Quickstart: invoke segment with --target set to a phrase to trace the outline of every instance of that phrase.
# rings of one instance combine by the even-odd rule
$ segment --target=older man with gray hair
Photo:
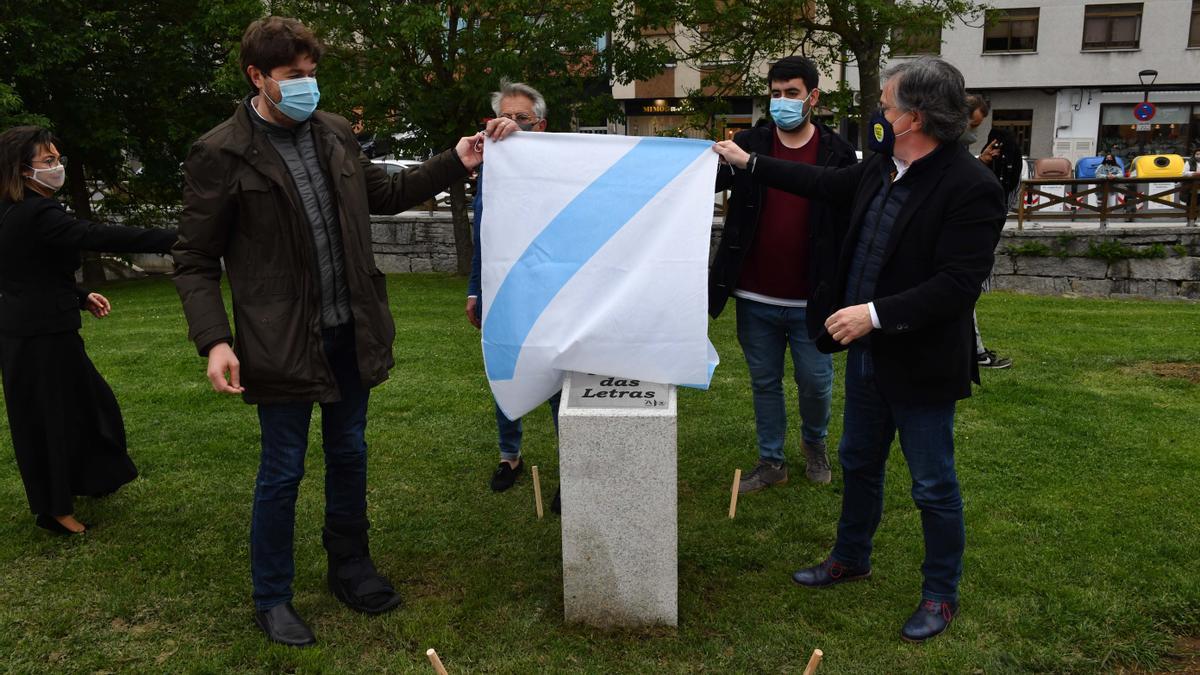
[[[835,300],[841,308],[830,316],[817,346],[828,351],[848,350],[845,381],[844,430],[838,451],[845,487],[835,547],[823,563],[794,572],[793,581],[806,587],[824,587],[871,576],[872,538],[882,516],[885,464],[896,432],[912,478],[911,494],[921,513],[925,550],[921,602],[901,630],[902,639],[920,642],[944,632],[957,612],[965,533],[962,504],[954,463],[954,418],[956,401],[969,396],[979,373],[974,351],[972,310],[993,263],[993,253],[1005,220],[1004,192],[993,174],[957,142],[969,121],[963,77],[955,67],[938,57],[923,57],[888,68],[878,110],[867,124],[872,158],[843,169],[828,169],[746,153],[729,141],[713,147],[730,165],[747,170],[758,183],[838,205],[852,212],[836,274]]]
[[[547,108],[543,96],[530,85],[501,80],[500,89],[492,94],[491,103],[495,115],[515,121],[521,131],[545,131]],[[495,492],[504,492],[512,486],[523,469],[521,450],[523,432],[521,420],[509,420],[499,406],[495,404],[495,418],[497,423],[500,454],[500,461],[490,480],[490,488]],[[465,312],[468,320],[477,330],[481,327],[482,304],[481,271],[481,240],[483,173],[481,168],[473,205],[474,249]],[[549,402],[552,416],[556,427],[560,397],[557,393]],[[560,494],[556,491],[551,507],[556,514],[560,509]]]

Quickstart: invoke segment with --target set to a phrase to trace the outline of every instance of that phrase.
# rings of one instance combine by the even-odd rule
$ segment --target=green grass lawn
[[[300,651],[268,644],[252,624],[248,564],[248,518],[259,449],[254,408],[212,393],[187,335],[175,291],[163,280],[108,286],[115,313],[103,322],[86,317],[84,335],[90,354],[121,401],[139,479],[108,499],[77,501],[77,514],[93,528],[84,537],[58,538],[33,527],[3,422],[0,455],[0,671],[430,672],[424,649],[435,646],[451,672],[801,672],[813,647],[826,651],[821,673],[1091,671],[1172,666],[1166,655],[1177,638],[1200,633],[1200,383],[1151,373],[1147,362],[1200,362],[1200,305],[985,295],[978,311],[988,344],[1016,361],[1012,370],[984,372],[984,385],[957,409],[958,467],[966,505],[967,543],[961,615],[948,634],[922,647],[903,644],[897,630],[919,600],[922,540],[902,455],[893,451],[884,519],[877,537],[872,580],[823,591],[801,589],[790,582],[789,572],[821,560],[833,543],[840,500],[840,471],[835,462],[833,486],[813,486],[802,480],[741,499],[736,521],[726,517],[732,473],[756,462],[748,376],[734,336],[733,312],[712,324],[711,334],[723,359],[710,392],[682,390],[679,411],[679,629],[607,632],[563,624],[559,519],[536,520],[528,473],[511,492],[496,495],[486,488],[496,457],[494,420],[476,333],[462,316],[463,279],[409,274],[388,279],[398,328],[393,378],[375,390],[370,407],[370,509],[374,558],[406,596],[403,609],[374,619],[346,611],[326,590],[321,542],[323,466],[315,419],[307,478],[298,505],[296,605],[318,634],[319,646]],[[526,418],[526,458],[539,467],[547,497],[557,485],[557,457],[546,407]],[[842,358],[836,364],[832,447],[841,433]],[[797,465],[798,419],[789,420],[789,452]]]

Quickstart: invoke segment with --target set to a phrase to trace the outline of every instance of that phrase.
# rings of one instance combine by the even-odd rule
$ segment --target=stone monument
[[[569,373],[564,383],[559,420],[560,474],[564,595],[565,620],[601,627],[676,626],[678,577],[676,392],[675,386],[580,373]]]

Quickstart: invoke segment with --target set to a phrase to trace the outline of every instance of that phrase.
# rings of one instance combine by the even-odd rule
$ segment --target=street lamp
[[[1153,69],[1144,69],[1137,74],[1144,89],[1144,102],[1148,102],[1149,92],[1149,88],[1152,87],[1156,80],[1158,75],[1158,71]]]

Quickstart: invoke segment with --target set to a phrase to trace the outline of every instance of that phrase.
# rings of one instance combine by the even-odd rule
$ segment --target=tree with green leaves
[[[0,82],[9,83],[24,112],[50,127],[62,141],[61,151],[70,157],[67,165],[69,202],[79,218],[93,217],[93,184],[104,186],[104,205],[113,213],[135,215],[146,206],[176,205],[181,183],[179,167],[194,139],[228,115],[241,80],[225,64],[244,27],[264,10],[259,0],[60,0],[34,3],[0,0],[0,54]],[[94,281],[99,269],[85,264],[85,275]],[[11,99],[0,88],[0,109]]]
[[[430,0],[348,0],[336,3],[300,0],[276,3],[271,10],[300,18],[319,35],[328,48],[320,67],[322,108],[360,119],[365,129],[383,137],[398,136],[399,150],[417,158],[452,145],[460,137],[478,130],[482,121],[492,115],[490,96],[502,78],[525,82],[538,89],[548,101],[550,130],[568,130],[573,122],[601,124],[618,111],[611,97],[610,78],[626,82],[654,74],[668,56],[664,48],[626,39],[621,49],[612,49],[610,35],[630,28],[617,24],[614,3],[574,0],[545,3],[510,0],[481,0],[461,3]],[[450,187],[458,273],[468,273],[473,248],[463,183]]]
[[[42,116],[27,112],[20,97],[10,85],[0,82],[0,130],[20,125],[32,125],[45,126],[50,123]]]
[[[928,47],[940,45],[940,31],[958,21],[976,21],[985,6],[972,0],[652,0],[638,3],[640,11],[629,19],[637,27],[646,31],[676,21],[681,27],[670,40],[670,46],[679,58],[701,66],[706,72],[703,83],[712,95],[758,95],[763,90],[758,69],[762,63],[797,53],[813,59],[829,73],[837,65],[849,62],[856,64],[859,78],[857,105],[850,89],[839,82],[838,87],[826,87],[820,104],[833,109],[838,116],[854,114],[865,119],[878,104],[882,60],[896,47]],[[859,128],[863,148],[867,131],[865,123]]]

